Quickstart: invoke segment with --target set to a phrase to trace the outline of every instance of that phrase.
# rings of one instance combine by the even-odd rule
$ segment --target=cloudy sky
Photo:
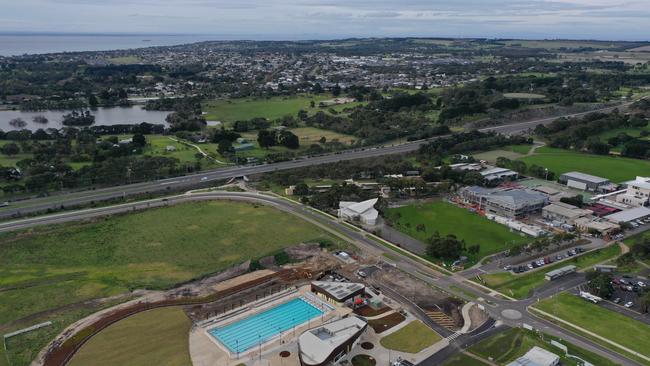
[[[0,0],[0,32],[147,33],[220,35],[225,38],[240,37],[270,39],[333,38],[355,36],[429,36],[454,37],[596,38],[614,40],[650,40],[650,0],[219,0]]]

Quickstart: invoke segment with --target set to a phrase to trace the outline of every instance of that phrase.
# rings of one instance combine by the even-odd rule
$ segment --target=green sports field
[[[69,365],[74,366],[110,366],[114,365],[135,366],[161,365],[172,366],[183,366],[191,364],[188,337],[191,326],[191,322],[180,307],[171,307],[146,311],[120,321],[103,330],[87,342],[72,359]]]
[[[277,97],[263,98],[249,98],[209,101],[203,102],[203,111],[208,113],[205,117],[208,120],[216,120],[225,123],[231,123],[238,120],[248,120],[258,117],[262,117],[272,120],[280,118],[288,115],[295,116],[301,109],[311,114],[321,111],[326,111],[330,108],[341,112],[344,108],[358,105],[361,103],[352,103],[337,105],[332,105],[331,107],[319,108],[319,102],[330,100],[334,97],[327,95],[300,95],[298,96]],[[310,102],[314,101],[316,107],[310,108]]]
[[[638,175],[646,175],[650,170],[650,161],[637,159],[618,157],[587,154],[574,151],[545,147],[536,150],[535,154],[520,158],[529,166],[535,164],[547,168],[552,171],[558,176],[563,173],[571,171],[578,171],[610,179],[613,182],[621,182],[632,179]]]
[[[394,222],[394,228],[421,241],[426,242],[437,230],[441,235],[454,234],[457,238],[465,240],[467,245],[480,244],[480,254],[468,256],[471,261],[476,261],[488,255],[505,250],[516,244],[521,244],[527,242],[528,238],[511,232],[504,226],[469,211],[446,202],[438,201],[436,202],[388,209],[388,217]],[[417,231],[417,225],[424,224],[425,231]]]
[[[650,337],[650,327],[646,324],[589,302],[569,293],[562,293],[554,297],[541,301],[535,307],[610,340],[644,355],[650,357],[650,349],[647,344]]]

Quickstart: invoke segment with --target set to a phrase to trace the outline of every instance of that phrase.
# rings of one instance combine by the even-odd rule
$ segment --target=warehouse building
[[[572,205],[561,202],[556,202],[546,206],[542,210],[542,215],[544,219],[551,221],[556,221],[561,223],[573,225],[577,219],[588,216],[592,215],[592,211],[579,208]]]
[[[650,209],[646,207],[637,207],[619,212],[603,217],[613,223],[618,224],[624,222],[624,223],[631,222],[638,220],[642,220],[646,218],[650,217]]]
[[[488,169],[479,173],[482,175],[486,182],[490,183],[491,182],[496,182],[506,180],[516,180],[518,177],[518,173],[512,170],[504,168],[495,167],[495,168]]]
[[[569,187],[585,191],[598,192],[607,192],[612,191],[616,188],[608,179],[587,174],[579,172],[568,172],[561,175],[559,179],[559,182],[568,186]]]
[[[468,204],[474,205],[480,210],[486,213],[513,219],[518,219],[540,211],[549,203],[549,197],[541,193],[526,189],[492,189],[475,186],[463,188],[460,193],[460,195],[464,202]]]

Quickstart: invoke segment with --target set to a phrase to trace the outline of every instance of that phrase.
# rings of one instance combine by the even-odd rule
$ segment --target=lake
[[[133,106],[129,107],[101,107],[91,111],[91,114],[95,116],[95,126],[100,125],[133,124],[138,124],[144,122],[155,124],[167,124],[165,119],[170,112],[166,111],[152,111],[146,110],[141,106]],[[34,111],[4,110],[0,110],[0,129],[5,131],[21,129],[12,126],[8,123],[15,118],[22,118],[27,124],[24,129],[36,130],[40,128],[59,128],[64,127],[62,123],[62,116],[71,112],[64,110]],[[45,124],[33,122],[33,118],[37,116],[43,116],[50,121]]]

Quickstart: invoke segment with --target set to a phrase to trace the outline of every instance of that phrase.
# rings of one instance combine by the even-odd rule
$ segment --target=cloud
[[[343,36],[442,36],[519,37],[570,38],[576,36],[594,38],[637,39],[650,36],[650,8],[645,0],[22,0],[8,2],[2,8],[2,16],[9,21],[0,22],[0,31],[133,32],[235,34],[261,34],[270,39],[274,35],[293,38],[306,34],[316,35],[320,38]]]

